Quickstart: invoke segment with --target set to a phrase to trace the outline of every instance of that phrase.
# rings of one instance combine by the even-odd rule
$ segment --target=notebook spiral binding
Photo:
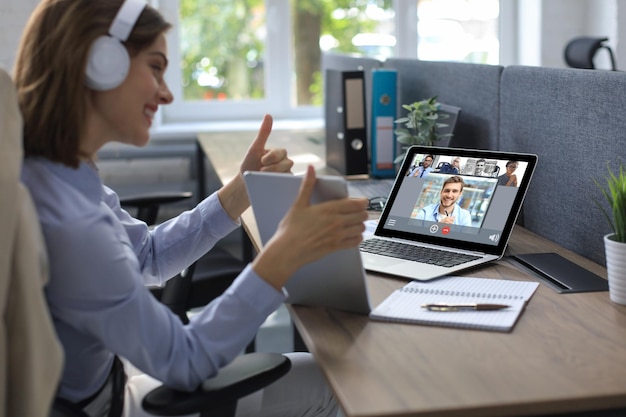
[[[428,294],[450,296],[473,297],[477,298],[494,299],[502,300],[521,299],[523,300],[525,297],[517,295],[497,294],[492,294],[476,292],[471,292],[451,290],[445,290],[426,288],[410,288],[404,287],[399,289],[399,291],[404,292],[422,294]]]

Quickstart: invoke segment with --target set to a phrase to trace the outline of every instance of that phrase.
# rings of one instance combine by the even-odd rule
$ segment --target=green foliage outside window
[[[181,66],[185,100],[212,99],[262,98],[264,94],[262,70],[262,57],[264,46],[256,33],[265,26],[264,0],[180,0],[180,15],[181,19],[180,32],[182,61]]]
[[[259,99],[265,96],[264,74],[265,34],[265,2],[261,0],[180,0],[180,44],[182,60],[181,65],[184,95],[184,100],[239,99]],[[352,38],[359,33],[375,32],[379,22],[364,18],[366,7],[391,8],[391,0],[292,0],[293,39],[295,55],[296,89],[298,105],[314,104],[319,106],[322,102],[320,64],[321,51],[319,45],[320,36],[330,34],[337,40],[338,46],[332,51],[347,53],[361,52],[352,43]]]

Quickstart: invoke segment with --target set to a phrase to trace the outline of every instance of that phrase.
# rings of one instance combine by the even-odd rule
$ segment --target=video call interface
[[[408,169],[404,172],[402,182],[391,207],[383,229],[429,235],[492,245],[497,245],[516,198],[518,189],[526,172],[528,162],[426,154],[416,154]]]

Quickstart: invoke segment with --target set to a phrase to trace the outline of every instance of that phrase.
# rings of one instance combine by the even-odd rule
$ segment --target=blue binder
[[[395,127],[393,122],[396,118],[397,100],[397,71],[392,69],[372,69],[372,104],[371,127],[371,176],[381,178],[394,178],[396,174],[396,170],[393,162],[396,156],[396,141],[394,131]]]

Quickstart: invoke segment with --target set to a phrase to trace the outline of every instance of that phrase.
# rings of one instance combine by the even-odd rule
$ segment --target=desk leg
[[[201,201],[207,196],[206,183],[205,160],[205,155],[201,147],[200,143],[196,139],[196,148],[195,152],[196,160],[197,186],[197,196],[198,194],[197,202]]]
[[[251,263],[254,258],[256,254],[252,243],[248,235],[243,227],[241,227],[242,243],[242,258],[245,263]]]
[[[255,254],[253,246],[251,240],[246,232],[243,227],[241,227],[242,253],[242,259],[246,264],[251,262],[254,258]],[[245,350],[248,354],[256,351],[256,336],[247,346]]]
[[[308,350],[296,326],[292,324],[293,330],[293,336],[294,352],[308,352]]]

